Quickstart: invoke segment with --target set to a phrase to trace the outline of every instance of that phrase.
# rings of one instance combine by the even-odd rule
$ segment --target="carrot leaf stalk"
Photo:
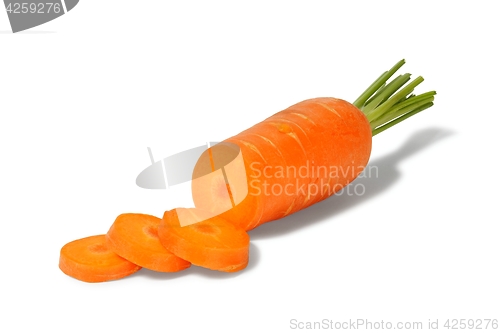
[[[413,90],[425,80],[420,76],[409,83],[411,74],[408,73],[400,75],[389,82],[386,82],[404,65],[405,61],[404,59],[397,63],[389,70],[385,72],[366,89],[356,100],[353,104],[363,112],[367,117],[371,127],[373,136],[422,111],[432,106],[436,91],[431,91],[417,95],[413,95]]]

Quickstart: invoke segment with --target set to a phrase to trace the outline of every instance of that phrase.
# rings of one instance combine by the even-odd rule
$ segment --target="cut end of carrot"
[[[177,256],[192,263],[192,264],[214,270],[229,272],[235,272],[243,269],[247,266],[249,257],[249,246],[250,240],[248,235],[243,229],[235,227],[234,225],[219,216],[209,217],[208,219],[182,226],[179,220],[179,216],[192,216],[192,218],[197,219],[207,213],[197,209],[189,209],[180,208],[165,212],[161,223],[158,232],[160,240],[164,247]]]
[[[193,227],[196,231],[202,234],[212,235],[216,235],[220,233],[221,231],[219,227],[213,225],[205,224],[194,224]]]
[[[67,244],[62,247],[60,254],[59,268],[67,275],[85,282],[103,282],[122,278],[137,272],[141,267],[130,262],[114,253],[106,244],[105,235],[97,235],[76,240]]]
[[[261,215],[261,208],[258,204],[258,197],[250,193],[249,183],[253,179],[247,171],[252,170],[245,159],[243,150],[250,150],[246,147],[240,147],[237,143],[225,141],[213,146],[203,154],[198,160],[193,171],[192,190],[193,201],[197,209],[210,212],[212,216],[219,216],[246,230],[250,229],[249,226],[254,224],[254,220],[258,219]],[[184,225],[182,216],[180,216],[181,225]],[[243,215],[245,219],[241,218]]]
[[[158,227],[156,226],[152,226],[150,225],[143,228],[143,230],[144,234],[154,239],[158,239]]]
[[[223,214],[232,211],[244,201],[248,202],[249,192],[247,170],[241,149],[237,144],[228,142],[221,142],[211,147],[200,156],[193,170],[192,181],[192,189],[193,201],[196,208],[209,212],[214,216]]]
[[[152,270],[162,272],[176,272],[190,267],[190,263],[176,256],[166,249],[160,242],[158,234],[158,228],[162,219],[157,217],[145,214],[138,214],[131,213],[119,215],[106,235],[107,246],[120,256],[139,266]]]
[[[95,244],[88,247],[88,250],[93,253],[99,254],[104,253],[109,251],[109,249],[105,244],[97,243],[99,244]]]

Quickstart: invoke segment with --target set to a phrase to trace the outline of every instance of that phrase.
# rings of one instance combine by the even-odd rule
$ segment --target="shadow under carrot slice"
[[[115,254],[106,244],[105,235],[97,235],[76,240],[66,244],[61,248],[59,266],[64,273],[72,277],[85,282],[102,282],[119,279],[125,277],[134,273],[141,269],[141,267]]]
[[[118,216],[106,235],[106,243],[109,248],[117,254],[135,264],[148,269],[160,272],[175,272],[183,270],[190,267],[191,263],[176,256],[162,246],[158,237],[158,227],[162,219],[151,215],[143,214],[127,213]]]
[[[204,211],[192,208],[188,209],[182,208],[178,208],[170,211],[166,211],[158,230],[158,236],[163,246],[177,256],[192,263],[192,264],[214,270],[229,272],[235,272],[243,269],[248,265],[250,240],[249,236],[244,229],[235,226],[226,220],[218,216],[210,217],[206,219],[203,218]],[[179,218],[180,213],[184,222],[182,227]],[[186,219],[193,219],[192,223],[186,223]]]

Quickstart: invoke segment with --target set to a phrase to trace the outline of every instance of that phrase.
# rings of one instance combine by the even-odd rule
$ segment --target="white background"
[[[497,1],[460,2],[340,1],[231,2],[209,1],[82,1],[68,15],[23,33],[11,34],[7,14],[0,9],[0,123],[1,267],[0,281],[1,331],[102,332],[291,332],[290,320],[307,321],[365,319],[375,322],[421,321],[438,320],[441,328],[446,319],[500,319],[500,298],[498,181],[499,66]],[[287,218],[264,225],[251,232],[251,260],[248,268],[240,273],[226,274],[193,267],[181,273],[161,274],[145,270],[122,280],[98,284],[83,283],[67,276],[58,269],[59,250],[68,241],[106,232],[118,213],[139,212],[160,215],[171,206],[163,192],[139,189],[134,179],[150,162],[146,147],[166,147],[156,159],[210,141],[222,140],[305,98],[331,96],[353,101],[378,75],[403,57],[408,61],[403,70],[426,78],[417,91],[438,90],[435,106],[374,138],[371,164],[379,168],[378,178],[358,179],[366,188],[365,196],[339,195]]]

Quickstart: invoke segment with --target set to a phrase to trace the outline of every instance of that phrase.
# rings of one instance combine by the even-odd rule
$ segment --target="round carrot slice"
[[[214,270],[229,272],[235,272],[243,269],[248,265],[249,251],[249,237],[244,229],[236,227],[226,220],[218,216],[212,217],[205,212],[197,209],[189,209],[180,208],[165,212],[161,223],[158,229],[159,238],[164,247],[176,255],[190,262],[195,265]]]
[[[160,225],[161,219],[152,215],[128,213],[119,215],[109,230],[106,236],[106,241],[109,248],[117,254],[135,264],[148,269],[160,272],[176,272],[190,267],[190,263],[176,256],[166,249],[160,242],[158,235],[158,226]]]
[[[72,277],[85,282],[103,282],[122,278],[132,274],[139,270],[141,267],[130,262],[114,253],[106,244],[105,235],[97,235],[76,240],[64,245],[61,250],[60,255],[59,268],[66,274]]]

